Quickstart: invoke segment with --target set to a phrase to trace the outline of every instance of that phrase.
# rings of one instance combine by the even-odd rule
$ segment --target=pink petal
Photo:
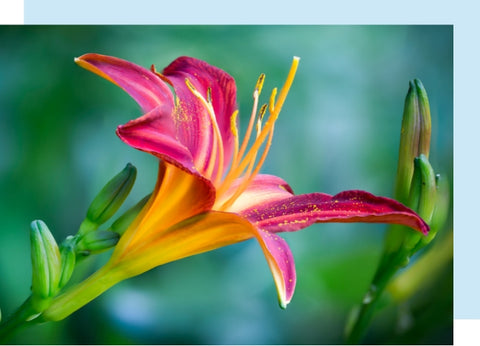
[[[388,198],[375,196],[365,191],[352,190],[342,192],[334,196],[321,193],[316,193],[294,196],[264,204],[259,204],[242,211],[241,215],[253,222],[257,227],[274,232],[297,231],[317,222],[356,222],[401,224],[413,228],[427,235],[429,227],[415,212],[396,201]]]
[[[127,61],[114,57],[90,53],[75,59],[76,63],[90,71],[95,73],[117,85],[126,91],[130,96],[136,100],[145,113],[162,104],[170,106],[173,110],[173,96],[167,84],[160,79],[156,74],[149,70]]]
[[[149,153],[177,166],[182,167],[189,172],[198,174],[193,161],[193,158],[189,150],[181,143],[176,139],[176,130],[171,117],[171,111],[168,106],[161,105],[139,118],[122,125],[117,128],[117,135],[127,144],[135,148]]]
[[[276,176],[263,174],[258,174],[252,181],[242,194],[237,198],[228,211],[233,212],[240,213],[245,210],[260,204],[269,203],[278,200],[283,200],[293,195],[293,192],[290,186],[282,179]],[[220,205],[231,197],[235,192],[244,179],[240,178],[233,182],[229,189],[223,194],[217,202],[217,205]]]
[[[280,306],[284,309],[291,300],[294,293],[296,282],[296,274],[293,256],[289,247],[285,240],[278,236],[267,231],[263,231],[259,230],[257,238],[261,246],[270,268],[273,275],[277,290]]]
[[[232,115],[236,108],[236,86],[233,78],[222,70],[198,59],[187,57],[179,57],[163,70],[163,74],[168,81],[170,81],[180,102],[176,115],[179,139],[191,151],[199,171],[205,171],[212,153],[213,140],[212,123],[205,107],[187,87],[185,79],[189,80],[200,94],[207,100],[207,90],[211,89],[211,99],[215,115],[215,119],[221,135],[224,149],[224,162],[223,167],[216,167],[215,171],[220,168],[224,169],[228,166],[233,150],[234,144],[230,121]]]

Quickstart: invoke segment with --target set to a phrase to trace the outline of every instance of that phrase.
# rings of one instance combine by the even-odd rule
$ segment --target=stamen
[[[247,188],[249,184],[257,174],[267,155],[270,144],[269,143],[265,148],[264,152],[254,171],[257,153],[253,156],[243,177],[243,181],[232,196],[225,202],[221,206],[219,210],[224,210],[233,204],[240,194]],[[261,133],[262,121],[268,106],[266,103],[260,109],[257,120],[256,127],[256,131],[257,133],[256,138],[258,139],[259,134]],[[273,136],[273,127],[272,132],[269,141],[270,143]],[[233,164],[232,167],[236,167]]]
[[[255,168],[252,173],[253,163],[255,162],[256,154],[254,159],[250,163],[248,168],[239,187],[236,189],[234,194],[225,202],[220,206],[218,210],[225,210],[231,206],[236,200],[245,190],[249,186],[251,182],[259,172],[266,158],[273,139],[274,125],[270,132],[269,137],[261,157],[258,162]]]
[[[205,98],[200,94],[192,83],[186,77],[185,82],[189,89],[206,108],[209,115],[210,119],[213,129],[214,135],[213,146],[206,172],[204,174],[208,177],[212,178],[213,172],[215,168],[216,158],[218,157],[217,171],[214,179],[212,179],[215,185],[219,182],[223,174],[224,152],[223,142],[216,118],[212,103],[211,102],[211,90],[209,87],[207,90],[207,98],[210,98],[210,101],[205,100]]]
[[[162,74],[156,70],[155,65],[152,64],[150,70],[161,79],[166,83],[170,85],[172,85],[172,84],[169,79]]]
[[[259,97],[265,78],[265,74],[262,73],[259,77],[256,84],[253,94],[254,103],[253,104],[252,111],[247,129],[241,146],[238,152],[234,155],[230,169],[228,173],[225,177],[221,185],[217,190],[217,195],[219,196],[225,192],[228,188],[230,184],[237,176],[232,174],[239,161],[243,155],[247,147],[251,134],[253,128],[257,110]],[[258,131],[257,136],[258,138]]]
[[[294,57],[292,63],[291,68],[287,77],[287,79],[280,92],[279,98],[278,99],[274,107],[277,111],[279,113],[288,94],[290,88],[293,82],[299,62],[300,58],[295,56]]]
[[[231,182],[243,172],[257,152],[274,126],[274,124],[278,117],[294,78],[299,62],[299,57],[294,57],[288,76],[280,92],[277,102],[273,105],[276,94],[276,89],[273,90],[270,100],[270,107],[271,113],[264,127],[254,143],[237,167],[233,167],[229,173],[228,176]]]
[[[235,110],[230,119],[230,123],[231,131],[233,135],[234,139],[234,150],[233,157],[231,165],[231,167],[235,167],[236,166],[238,161],[239,141],[237,122],[238,110]]]
[[[247,130],[240,149],[238,155],[237,161],[242,157],[245,151],[251,136],[251,132],[253,128],[255,118],[257,110],[259,97],[262,90],[265,78],[265,74],[262,73],[259,77],[256,84],[253,94],[254,103],[252,109],[252,111]],[[234,167],[232,164],[232,168]]]
[[[230,187],[231,183],[241,175],[243,171],[247,168],[239,187],[237,187],[234,193],[220,206],[219,210],[224,210],[230,207],[235,201],[245,190],[261,169],[272,143],[274,128],[274,124],[278,117],[289,90],[291,86],[297,69],[299,61],[299,57],[294,57],[288,76],[280,92],[278,100],[276,102],[277,88],[273,89],[270,98],[269,106],[263,105],[260,110],[256,125],[257,135],[252,147],[248,150],[247,154],[242,158],[245,151],[252,129],[256,111],[258,104],[258,95],[263,85],[264,75],[262,74],[257,82],[256,88],[254,91],[254,104],[252,113],[246,135],[239,153],[235,156],[230,170],[221,185],[217,191],[217,196],[221,196]],[[266,143],[261,157],[255,166],[255,163],[258,151],[268,135],[268,139]],[[266,112],[269,107],[270,115],[263,129],[261,128],[263,118]],[[242,159],[238,165],[236,164],[241,157]]]
[[[185,78],[185,83],[191,92],[195,94],[195,96],[199,97],[199,98],[203,99],[203,96],[200,95],[193,84],[190,82],[188,78]]]

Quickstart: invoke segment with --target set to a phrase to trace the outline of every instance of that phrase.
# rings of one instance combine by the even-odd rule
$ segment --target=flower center
[[[231,130],[234,137],[234,151],[231,164],[227,173],[223,172],[224,152],[222,137],[216,119],[211,100],[211,89],[207,89],[207,100],[203,97],[186,78],[186,83],[191,92],[205,105],[213,127],[213,141],[212,154],[207,169],[204,173],[206,177],[210,177],[216,189],[217,197],[213,210],[227,210],[245,190],[259,172],[266,158],[272,142],[275,122],[277,120],[290,88],[293,82],[300,58],[294,57],[286,80],[277,98],[277,88],[273,88],[268,104],[264,104],[258,111],[259,98],[264,83],[265,75],[261,74],[256,84],[253,94],[253,106],[247,130],[240,146],[237,122],[238,110],[231,115]],[[247,150],[254,126],[256,132],[256,136],[250,148]],[[269,115],[264,125],[263,122],[268,108]],[[263,145],[263,152],[257,160],[258,153]],[[236,188],[232,191],[231,187],[235,181]]]

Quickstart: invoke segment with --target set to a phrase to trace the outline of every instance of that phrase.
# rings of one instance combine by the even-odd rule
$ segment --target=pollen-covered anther
[[[255,89],[256,93],[257,91],[258,95],[260,95],[262,90],[265,78],[265,74],[263,72],[259,77],[256,84]]]
[[[209,87],[207,90],[207,102],[211,104],[212,102],[212,89]]]
[[[262,124],[263,118],[266,112],[268,105],[266,104],[264,104],[260,109],[257,121],[257,130],[256,128],[257,134],[257,139],[260,134],[262,129]]]

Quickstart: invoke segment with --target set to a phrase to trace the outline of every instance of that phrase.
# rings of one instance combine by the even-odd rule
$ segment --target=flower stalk
[[[439,184],[439,177],[434,171],[428,159],[430,149],[431,127],[431,119],[428,99],[425,89],[419,79],[410,82],[408,92],[406,97],[401,131],[399,156],[395,188],[395,198],[415,210],[426,223],[432,226],[428,235],[421,235],[398,225],[390,225],[386,235],[383,254],[369,288],[360,306],[352,311],[345,331],[347,343],[356,344],[361,341],[374,315],[377,303],[383,292],[398,270],[407,266],[411,257],[421,249],[430,243],[445,220],[441,218],[440,214],[446,214],[448,204],[445,197],[449,195]]]
[[[138,212],[138,208],[146,203],[143,200],[120,217],[111,227],[115,225],[114,229],[106,230],[96,230],[99,226],[107,221],[116,212],[127,196],[131,189],[135,179],[136,169],[133,165],[128,164],[124,169],[107,183],[94,200],[90,206],[86,218],[82,223],[77,233],[69,236],[58,246],[47,225],[42,220],[35,220],[30,225],[31,258],[32,266],[32,276],[31,295],[16,311],[0,324],[0,341],[6,340],[17,330],[27,325],[45,321],[44,314],[58,298],[62,290],[67,284],[72,276],[77,262],[87,255],[98,253],[113,247],[117,244],[120,236],[115,230],[119,231],[126,226]]]

